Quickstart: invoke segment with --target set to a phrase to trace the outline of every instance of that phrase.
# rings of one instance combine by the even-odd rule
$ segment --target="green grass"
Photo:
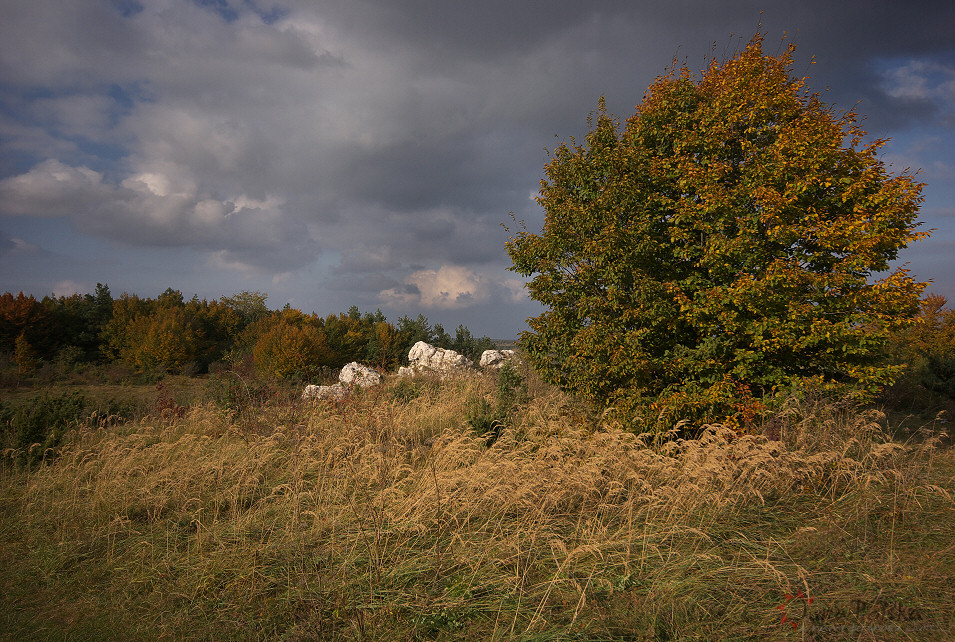
[[[639,437],[595,422],[570,399],[531,381],[528,397],[491,446],[467,425],[467,402],[479,397],[495,402],[496,381],[479,378],[386,385],[342,403],[301,403],[290,394],[240,409],[198,402],[182,413],[150,413],[131,423],[105,428],[82,427],[68,434],[59,457],[33,469],[16,465],[9,452],[0,471],[0,635],[3,639],[470,640],[947,640],[955,628],[955,454],[930,434],[893,446],[882,414],[806,404],[790,406],[776,423],[780,442],[714,428],[700,439],[647,448]]]
[[[29,403],[36,398],[44,396],[60,396],[78,393],[88,400],[93,407],[104,407],[114,402],[136,409],[138,415],[146,414],[155,409],[157,402],[161,396],[171,399],[182,405],[189,405],[201,401],[206,393],[207,379],[194,378],[178,375],[167,375],[160,382],[115,384],[104,383],[62,382],[12,388],[0,388],[0,402],[14,407]]]

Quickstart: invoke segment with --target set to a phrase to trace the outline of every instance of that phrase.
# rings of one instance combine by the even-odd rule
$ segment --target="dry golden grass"
[[[703,639],[950,639],[955,575],[955,459],[932,434],[906,445],[888,440],[879,413],[796,401],[768,427],[778,441],[710,426],[700,438],[652,446],[651,439],[592,421],[562,394],[532,384],[532,400],[520,409],[492,447],[464,423],[466,399],[494,396],[494,380],[476,377],[451,381],[388,385],[344,402],[260,408],[254,422],[233,423],[229,414],[209,404],[193,406],[184,416],[153,417],[118,428],[77,431],[58,458],[31,471],[6,464],[0,482],[3,612],[0,629],[8,639],[559,639],[604,640]]]

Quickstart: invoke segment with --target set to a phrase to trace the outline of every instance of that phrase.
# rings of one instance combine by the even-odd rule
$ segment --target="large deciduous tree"
[[[583,146],[572,140],[554,150],[537,199],[547,216],[541,234],[521,230],[507,242],[513,270],[529,278],[530,296],[547,307],[522,336],[521,344],[543,378],[587,397],[602,407],[616,407],[626,422],[660,427],[676,420],[742,422],[747,402],[804,382],[865,397],[891,381],[900,369],[880,360],[888,333],[908,323],[916,312],[924,283],[916,282],[903,267],[887,272],[900,249],[925,235],[916,231],[922,185],[906,172],[892,176],[877,155],[883,140],[866,143],[855,112],[838,112],[791,74],[794,46],[775,58],[762,53],[762,36],[757,36],[730,61],[713,61],[698,79],[683,65],[656,80],[622,130],[601,100]]]

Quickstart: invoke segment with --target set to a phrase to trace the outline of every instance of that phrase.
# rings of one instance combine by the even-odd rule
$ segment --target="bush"
[[[45,394],[22,401],[0,403],[0,425],[3,447],[14,460],[29,465],[56,457],[58,448],[63,445],[64,438],[70,430],[86,425],[104,427],[125,423],[140,415],[142,410],[133,401],[110,399],[104,403],[96,404],[78,391],[55,396]]]
[[[86,417],[87,401],[82,394],[74,392],[57,397],[43,396],[35,398],[28,403],[14,407],[8,403],[0,403],[0,423],[3,427],[6,448],[13,449],[15,458],[24,463],[33,464],[47,457],[47,451],[58,448],[66,432],[77,425]]]
[[[506,363],[498,370],[496,397],[493,406],[485,397],[473,396],[467,400],[465,406],[465,414],[466,422],[479,434],[486,436],[488,446],[492,445],[500,435],[503,429],[507,427],[507,423],[519,406],[527,402],[527,384],[525,378],[510,364]]]
[[[406,378],[400,378],[394,385],[392,389],[392,401],[401,404],[406,404],[421,395],[421,385]]]

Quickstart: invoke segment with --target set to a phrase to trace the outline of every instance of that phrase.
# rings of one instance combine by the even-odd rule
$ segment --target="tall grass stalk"
[[[564,395],[531,382],[530,399],[515,411],[493,445],[467,425],[466,399],[495,397],[493,379],[478,377],[437,382],[390,384],[343,401],[261,407],[253,422],[206,403],[185,412],[68,434],[59,457],[31,470],[6,457],[0,482],[2,612],[0,630],[7,639],[93,638],[100,639],[647,639],[838,639],[836,626],[855,627],[857,639],[946,639],[953,627],[955,564],[955,459],[932,433],[909,443],[892,442],[878,413],[814,401],[794,401],[766,427],[770,436],[739,436],[719,426],[708,427],[699,438],[653,445],[654,438],[598,424]]]

